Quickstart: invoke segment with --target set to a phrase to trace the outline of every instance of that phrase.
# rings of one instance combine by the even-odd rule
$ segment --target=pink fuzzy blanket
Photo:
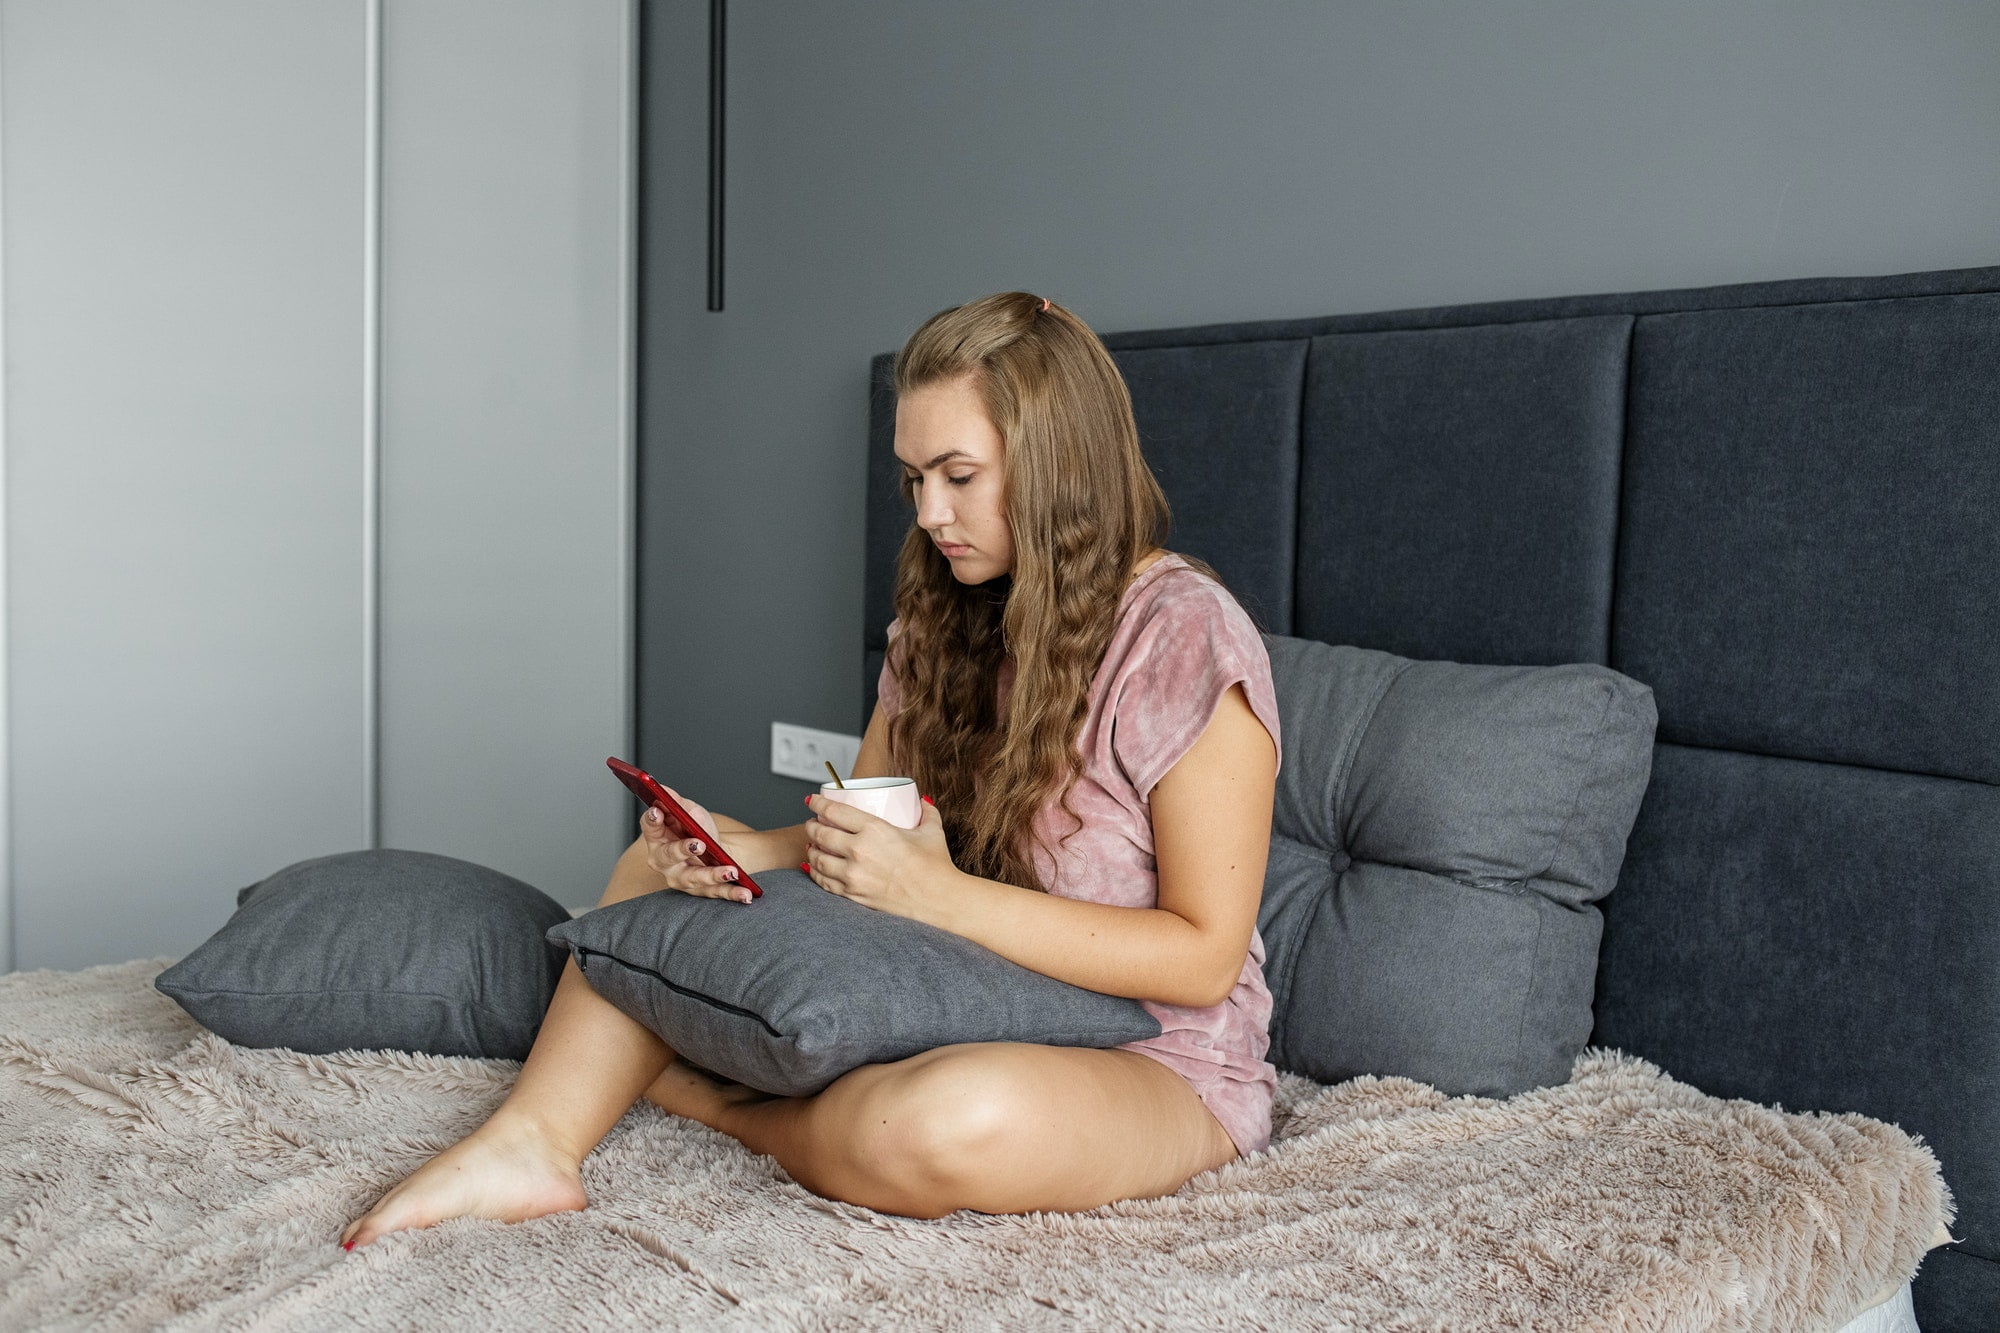
[[[326,1057],[235,1047],[200,1028],[149,984],[169,959],[69,971],[0,976],[0,1327],[361,1328],[1217,1328],[1620,1330],[1832,1330],[1910,1276],[1952,1207],[1933,1155],[1900,1129],[1856,1115],[1802,1115],[1708,1097],[1619,1052],[1585,1052],[1569,1084],[1500,1101],[1447,1097],[1410,1080],[1365,1078],[1330,1087],[1283,1075],[1271,1149],[1196,1178],[1174,1195],[1079,1213],[905,1219],[815,1197],[732,1139],[639,1102],[583,1166],[590,1207],[514,1225],[464,1218],[343,1253],[338,1230],[408,1172],[476,1126],[505,1095],[517,1064],[364,1050]]]

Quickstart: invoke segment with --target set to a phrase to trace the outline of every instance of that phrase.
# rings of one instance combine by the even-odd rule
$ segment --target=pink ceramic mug
[[[908,777],[847,778],[844,789],[831,782],[820,784],[820,794],[830,799],[849,804],[903,828],[915,828],[922,822],[920,798],[913,779]]]

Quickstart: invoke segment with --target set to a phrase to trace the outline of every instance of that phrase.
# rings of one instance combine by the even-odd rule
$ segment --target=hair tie
[[[1048,298],[1044,297],[1040,308],[1040,312],[1047,312],[1050,307],[1050,302]]]

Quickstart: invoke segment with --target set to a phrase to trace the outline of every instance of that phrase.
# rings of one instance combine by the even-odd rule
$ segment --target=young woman
[[[652,1033],[594,993],[570,961],[512,1092],[479,1129],[420,1168],[342,1232],[347,1247],[461,1214],[518,1220],[587,1205],[579,1164],[639,1096],[740,1139],[815,1193],[906,1216],[1072,1210],[1173,1192],[1194,1175],[1267,1146],[1275,1071],[1264,1059],[1271,1004],[1256,927],[1280,749],[1269,662],[1255,625],[1204,563],[1160,549],[1168,507],[1140,452],[1127,389],[1105,347],[1077,317],[1041,298],[1010,291],[938,313],[913,335],[896,361],[896,450],[916,517],[900,554],[889,650],[854,775],[910,775],[933,800],[911,831],[815,795],[804,823],[760,832],[674,794],[749,873],[802,863],[825,890],[960,934],[1026,967],[1091,990],[1139,999],[1162,1023],[1162,1036],[1110,1050],[1002,1042],[949,1046],[850,1072],[810,1098],[778,1098],[700,1075]],[[694,859],[700,842],[670,841],[652,813],[615,867],[600,905],[663,889],[748,902],[748,892]]]

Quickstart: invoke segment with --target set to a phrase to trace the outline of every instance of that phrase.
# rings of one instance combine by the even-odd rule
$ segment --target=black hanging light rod
[[[726,0],[710,0],[708,231],[708,311],[722,311],[724,304],[723,287],[724,150],[726,50]]]

